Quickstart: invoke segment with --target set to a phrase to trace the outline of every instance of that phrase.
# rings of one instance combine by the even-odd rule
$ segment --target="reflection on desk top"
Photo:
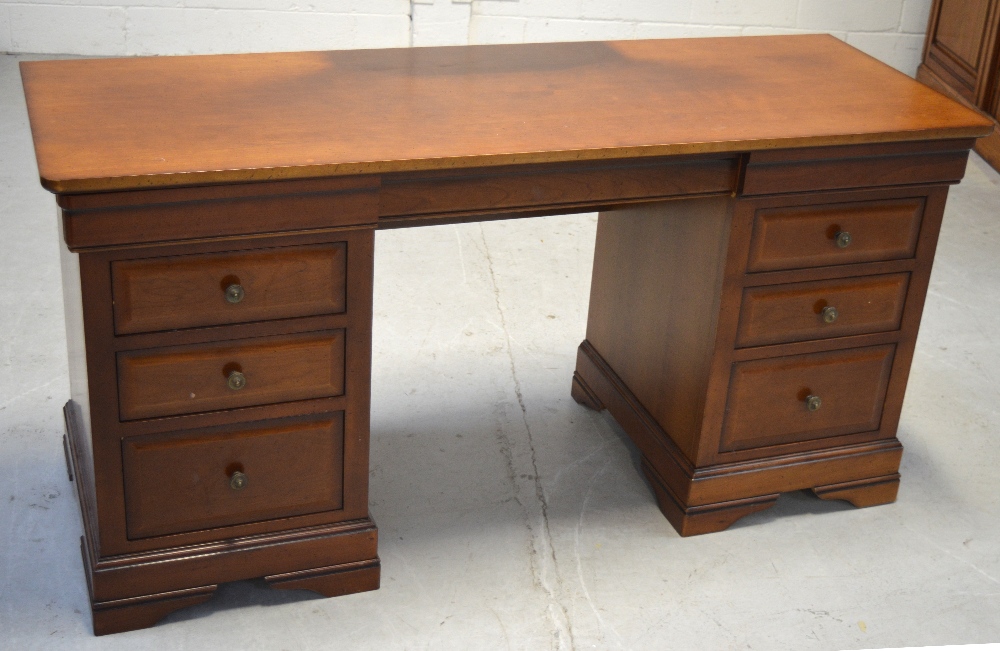
[[[317,52],[25,62],[21,66],[42,185],[58,193],[532,163],[983,136],[993,128],[988,120],[828,35],[499,45]]]

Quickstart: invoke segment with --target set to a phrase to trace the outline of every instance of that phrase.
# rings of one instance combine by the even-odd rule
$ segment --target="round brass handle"
[[[825,323],[830,324],[834,323],[837,319],[839,315],[838,310],[834,307],[828,306],[822,309],[821,314],[822,318]]]
[[[240,471],[234,471],[230,476],[229,487],[235,491],[241,491],[247,486],[248,482],[247,475]]]
[[[851,244],[852,238],[850,233],[846,231],[841,231],[836,233],[835,238],[836,245],[840,248],[847,248]]]
[[[232,304],[236,304],[241,302],[245,295],[245,289],[239,284],[230,284],[225,290],[225,297],[226,301]]]
[[[815,395],[810,395],[806,397],[806,403],[808,410],[814,412],[820,409],[822,405],[822,401],[820,397]]]
[[[245,387],[247,381],[245,375],[238,371],[233,371],[228,374],[227,384],[230,389],[236,391]]]

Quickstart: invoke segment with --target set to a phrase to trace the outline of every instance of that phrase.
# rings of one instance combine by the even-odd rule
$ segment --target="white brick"
[[[8,7],[12,51],[53,54],[125,55],[125,10],[119,7],[103,7],[13,4]]]
[[[634,38],[634,25],[618,21],[596,21],[532,18],[527,20],[525,28],[525,42],[534,42],[579,41],[602,40],[621,40]]]
[[[139,4],[143,6],[168,6],[179,7],[183,5],[184,0],[141,0],[137,3],[126,0],[0,0],[0,4],[10,4],[65,6],[104,7],[112,7],[123,8],[127,5],[132,4]],[[220,0],[224,2],[228,0]]]
[[[594,20],[569,20],[553,18],[529,18],[527,23],[524,27],[524,40],[529,43],[539,43],[557,41],[611,41],[627,39],[631,39],[636,30],[633,24],[616,21]]]
[[[582,0],[476,0],[473,4],[473,15],[531,17],[580,18],[582,10]]]
[[[129,8],[128,13],[128,54],[205,54],[214,53],[340,49],[366,47],[407,46],[409,42],[409,16],[371,16],[302,12],[156,8]]]
[[[740,27],[729,27],[681,24],[653,23],[641,23],[635,26],[634,38],[640,39],[682,38],[701,37],[733,36],[740,35],[742,31]]]
[[[395,15],[400,14],[409,14],[410,0],[42,0],[0,0],[0,4],[35,4],[58,5],[115,6],[127,8],[144,7],[204,8],[227,10],[252,9],[275,11],[301,11],[307,13],[346,13]]]
[[[893,33],[876,34],[870,33],[850,33],[847,38],[848,43],[910,76],[915,76],[917,68],[920,62],[924,38],[920,35]]]
[[[468,44],[469,38],[470,6],[466,4],[455,4],[448,0],[439,0],[432,5],[422,4],[414,4],[412,18],[412,45],[417,46],[452,45]]]
[[[812,34],[821,33],[829,34],[846,41],[848,33],[844,31],[823,31],[804,29],[755,26],[749,26],[742,29],[742,35],[747,36],[778,35]]]
[[[469,43],[474,44],[509,43],[517,43],[524,42],[527,20],[519,17],[495,16],[485,16],[473,14],[470,21]]]
[[[5,5],[0,5],[0,53],[6,53],[14,51],[11,44],[11,36],[8,7]]]
[[[355,26],[354,47],[359,48],[373,48],[406,47],[410,44],[410,33],[411,25],[409,15],[380,16],[360,14],[352,17]]]
[[[170,1],[175,5],[190,8],[208,8],[229,10],[250,9],[274,11],[297,11],[305,13],[331,13],[336,14],[351,13],[389,15],[398,14],[409,15],[410,5],[409,0],[308,0],[304,2],[300,0],[183,0],[154,0],[158,5]],[[149,0],[127,3],[133,6],[149,6],[153,3]],[[124,5],[128,0],[106,0]],[[93,0],[81,0],[88,3]]]
[[[906,33],[925,34],[927,29],[932,0],[905,0],[900,21],[899,30]]]
[[[582,0],[581,13],[576,17],[588,19],[595,19],[660,22],[688,22],[690,18],[693,0]]]
[[[699,0],[692,6],[691,22],[699,24],[740,26],[755,25],[786,27],[795,27],[796,9],[799,0]]]
[[[834,2],[829,0],[801,0],[796,27],[815,30],[876,31],[897,30],[902,10],[902,0],[838,0]]]
[[[247,29],[247,13],[198,9],[143,7],[135,7],[127,9],[127,49],[129,55],[159,55],[224,53],[245,51],[242,46],[243,36]]]

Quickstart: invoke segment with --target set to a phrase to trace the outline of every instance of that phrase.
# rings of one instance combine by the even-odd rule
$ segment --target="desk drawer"
[[[343,312],[345,308],[346,280],[346,244],[341,242],[321,245],[193,255],[185,255],[113,262],[112,269],[115,331],[118,335]]]
[[[908,273],[748,288],[744,291],[737,340],[737,347],[755,346],[896,330],[900,325],[908,282]]]
[[[755,216],[747,270],[757,272],[909,258],[914,257],[925,200],[919,197],[889,200],[758,209]]]
[[[121,420],[152,418],[340,395],[344,392],[345,335],[343,329],[325,332],[198,345],[123,352],[118,355],[119,408]]]
[[[721,451],[732,451],[878,430],[894,353],[894,344],[871,347],[749,361],[735,364],[732,373],[721,446]],[[819,398],[814,403],[810,408],[810,398]]]
[[[128,538],[132,539],[164,535],[341,509],[343,504],[343,412],[312,421],[227,431],[156,434],[124,439],[122,448]]]

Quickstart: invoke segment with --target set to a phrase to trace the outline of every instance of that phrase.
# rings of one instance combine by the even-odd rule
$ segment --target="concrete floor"
[[[610,417],[578,406],[568,395],[576,348],[584,334],[596,216],[584,215],[383,232],[377,235],[372,416],[371,511],[380,528],[381,590],[326,600],[305,592],[271,591],[254,582],[225,585],[209,603],[174,614],[153,629],[94,639],[79,551],[80,516],[63,462],[61,407],[69,393],[53,198],[38,185],[15,57],[0,56],[0,648],[9,649],[661,649],[847,649],[1000,642],[1000,410],[999,175],[973,155],[964,183],[952,190],[899,432],[905,448],[898,502],[862,510],[797,494],[784,495],[775,508],[746,518],[726,532],[682,540],[663,518],[637,468],[636,452]]]

